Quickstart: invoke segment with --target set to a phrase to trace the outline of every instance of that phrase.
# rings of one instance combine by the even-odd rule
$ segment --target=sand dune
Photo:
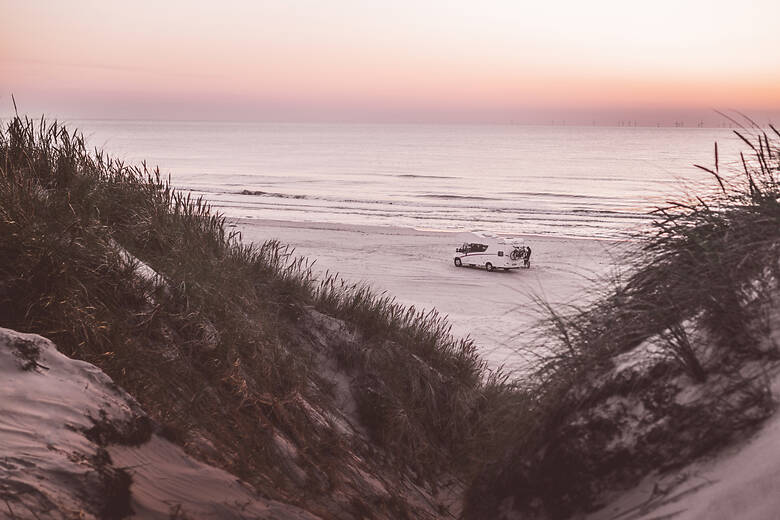
[[[687,520],[775,520],[780,518],[780,462],[777,456],[780,451],[780,416],[776,413],[752,436],[707,460],[698,461],[676,471],[660,476],[656,474],[648,476],[640,485],[628,492],[619,496],[608,506],[597,512],[587,516],[585,520],[653,520],[664,519]],[[780,391],[780,376],[775,366],[771,393],[776,396]]]
[[[26,519],[115,518],[135,517],[147,519],[180,517],[185,518],[264,518],[303,520],[316,518],[297,508],[259,497],[229,473],[194,460],[180,448],[155,434],[151,423],[132,397],[116,386],[113,381],[95,366],[60,354],[51,342],[39,336],[0,328],[0,500],[0,518]]]

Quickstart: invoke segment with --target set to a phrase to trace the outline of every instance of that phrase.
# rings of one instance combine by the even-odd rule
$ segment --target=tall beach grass
[[[399,305],[391,297],[329,275],[314,275],[311,264],[280,243],[245,244],[238,233],[227,231],[225,219],[201,199],[174,189],[158,170],[113,159],[100,150],[89,150],[82,135],[55,122],[16,117],[0,131],[0,322],[1,326],[48,336],[65,354],[96,364],[136,397],[172,438],[196,451],[204,436],[214,447],[197,453],[243,477],[269,496],[295,501],[296,488],[274,450],[274,431],[292,439],[313,474],[338,466],[350,449],[348,441],[313,424],[305,402],[333,406],[321,389],[317,357],[300,339],[300,330],[312,325],[306,316],[311,308],[342,321],[359,339],[334,349],[339,367],[351,377],[362,424],[389,458],[388,464],[411,469],[421,480],[434,480],[439,474],[467,475],[481,460],[479,447],[503,434],[504,407],[517,397],[503,375],[489,372],[470,341],[453,337],[444,316]]]

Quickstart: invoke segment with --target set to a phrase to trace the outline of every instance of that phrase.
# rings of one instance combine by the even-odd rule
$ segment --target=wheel
[[[454,264],[456,267],[460,267],[462,266],[462,262],[461,259],[456,257],[454,260]]]
[[[494,269],[494,265],[493,267],[492,263],[488,262],[485,266],[487,271],[492,272]]]

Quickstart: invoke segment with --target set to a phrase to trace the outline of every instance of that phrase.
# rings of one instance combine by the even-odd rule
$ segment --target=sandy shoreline
[[[604,275],[615,267],[621,243],[603,240],[526,236],[526,242],[533,248],[532,269],[489,273],[483,270],[453,267],[452,259],[455,246],[462,241],[463,234],[455,232],[422,231],[406,228],[244,219],[229,219],[241,231],[244,242],[261,242],[274,238],[295,248],[295,253],[316,261],[314,270],[336,272],[349,281],[365,281],[377,290],[386,291],[405,304],[428,309],[434,308],[449,316],[455,335],[474,337],[482,355],[493,365],[519,366],[523,358],[514,351],[523,341],[523,334],[539,319],[538,308],[532,299],[535,293],[555,303],[580,302],[587,299],[587,290],[593,277]]]

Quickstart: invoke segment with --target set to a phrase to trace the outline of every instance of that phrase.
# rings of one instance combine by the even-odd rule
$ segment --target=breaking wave
[[[281,193],[268,192],[256,190],[246,190],[246,189],[239,192],[236,192],[236,194],[243,195],[255,196],[274,197],[282,198],[301,199],[307,199],[308,197],[304,195],[287,194]]]

